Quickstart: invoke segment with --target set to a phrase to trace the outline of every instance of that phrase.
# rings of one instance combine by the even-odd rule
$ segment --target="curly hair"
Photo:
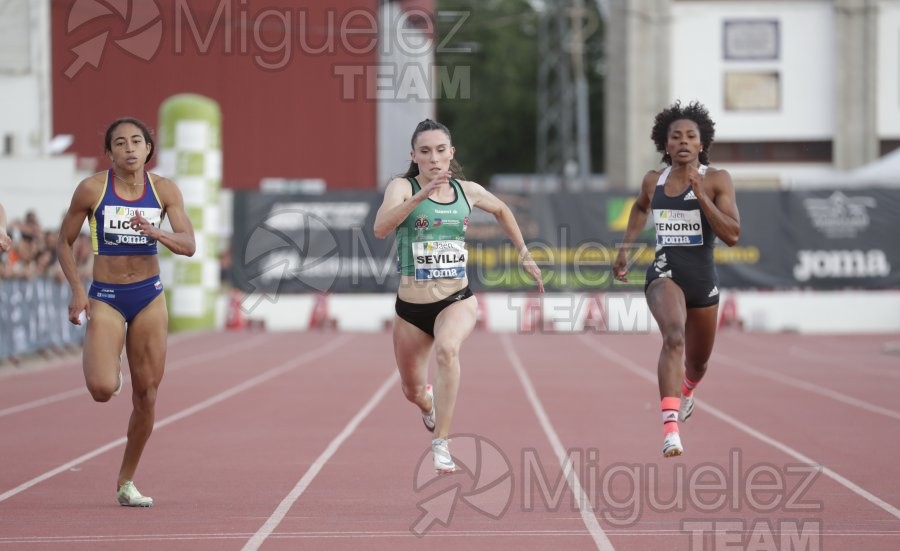
[[[714,140],[715,130],[715,124],[710,117],[707,108],[697,101],[692,102],[683,108],[679,99],[674,103],[656,115],[651,135],[657,151],[663,153],[661,161],[669,165],[673,164],[670,155],[664,151],[668,136],[668,132],[672,123],[678,120],[690,120],[697,124],[700,133],[701,143],[703,148],[699,156],[700,164],[709,165],[709,151]]]

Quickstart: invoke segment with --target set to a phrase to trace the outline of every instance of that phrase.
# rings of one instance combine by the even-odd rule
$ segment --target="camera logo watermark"
[[[819,517],[824,509],[823,502],[810,498],[809,493],[821,473],[821,466],[806,464],[775,464],[763,462],[746,462],[740,449],[731,449],[726,462],[689,465],[682,463],[605,463],[606,454],[595,448],[569,448],[563,470],[555,456],[546,462],[534,448],[521,449],[515,475],[503,451],[487,439],[471,434],[453,438],[451,453],[464,475],[435,476],[430,452],[423,454],[417,469],[414,488],[418,492],[427,491],[427,497],[417,504],[421,513],[409,529],[417,535],[423,535],[437,523],[449,527],[460,498],[481,514],[496,520],[503,517],[516,495],[520,511],[578,512],[590,508],[606,524],[620,530],[638,525],[648,516],[674,515],[679,519],[681,532],[690,537],[690,550],[748,549],[820,551],[822,547],[823,520]],[[585,492],[571,493],[567,482],[574,473],[581,482]]]
[[[306,290],[312,292],[325,292],[330,290],[341,271],[342,259],[336,235],[326,220],[306,210],[286,209],[274,211],[251,231],[244,246],[241,261],[245,270],[256,275],[247,280],[252,292],[259,289],[258,293],[248,294],[242,303],[242,309],[249,314],[264,300],[276,303],[279,288],[288,279],[296,280]]]
[[[160,47],[163,27],[160,9],[155,0],[129,0],[116,2],[97,0],[76,0],[69,12],[66,26],[68,35],[90,23],[111,18],[122,21],[127,24],[124,36],[111,40],[122,50],[144,61],[149,61],[156,53]],[[72,79],[87,65],[98,68],[107,45],[112,25],[106,25],[101,32],[71,47],[70,51],[76,56],[64,73],[67,78]]]
[[[518,333],[547,333],[581,331],[583,332],[623,334],[628,333],[654,333],[658,327],[643,295],[619,293],[586,293],[584,294],[567,294],[559,296],[526,296],[511,294],[506,297],[506,306],[508,310],[515,313]]]
[[[441,476],[436,475],[430,447],[421,457],[417,466],[413,487],[417,493],[426,492],[426,497],[417,503],[420,515],[410,528],[411,532],[418,536],[424,536],[436,523],[449,527],[460,499],[480,514],[493,519],[500,519],[512,503],[513,485],[512,467],[508,459],[496,444],[482,436],[470,434],[451,435],[450,450],[458,471],[452,474]]]
[[[67,35],[80,32],[69,49],[75,57],[63,75],[72,80],[88,65],[99,68],[111,36],[127,25],[123,35],[111,39],[122,50],[144,61],[151,61],[161,49],[176,56],[244,57],[261,71],[285,71],[295,60],[315,57],[331,59],[331,74],[335,82],[334,91],[344,101],[430,101],[440,98],[467,99],[471,97],[471,71],[468,65],[439,66],[434,63],[436,53],[469,54],[471,47],[454,44],[459,31],[469,16],[468,12],[444,11],[432,12],[415,8],[403,9],[399,3],[385,3],[379,8],[338,8],[285,1],[281,6],[262,6],[243,0],[219,0],[211,4],[177,0],[168,0],[160,5],[154,0],[76,0],[68,14]],[[437,31],[438,22],[444,23],[440,38]],[[88,29],[93,31],[89,38],[82,39]]]
[[[749,510],[765,515],[780,511],[799,516],[822,512],[823,503],[808,499],[807,493],[820,474],[820,467],[806,464],[777,465],[768,463],[746,464],[740,449],[732,449],[726,464],[702,463],[689,468],[683,463],[674,463],[663,467],[656,463],[604,463],[600,449],[569,449],[568,460],[585,489],[582,499],[588,501],[603,520],[616,527],[627,527],[637,524],[645,513],[683,513],[689,511],[705,514],[734,513]],[[528,512],[539,506],[556,511],[568,506],[575,510],[586,504],[577,502],[574,494],[565,492],[566,480],[562,473],[547,472],[539,455],[534,449],[524,449],[521,455],[522,472],[521,483],[522,509]]]
[[[685,520],[681,521],[681,530],[690,535],[688,551],[819,551],[823,550],[822,539],[823,530],[822,521],[818,519],[796,518],[775,520],[762,518],[752,519],[707,519]]]

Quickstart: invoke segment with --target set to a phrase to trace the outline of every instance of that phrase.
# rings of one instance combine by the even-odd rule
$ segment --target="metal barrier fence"
[[[23,356],[44,350],[80,344],[84,337],[84,328],[72,325],[68,321],[67,309],[70,298],[69,284],[48,278],[37,278],[30,280],[0,280],[0,361],[13,357]]]

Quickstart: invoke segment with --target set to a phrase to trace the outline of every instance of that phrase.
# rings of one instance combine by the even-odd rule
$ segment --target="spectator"
[[[12,241],[7,232],[7,221],[5,209],[1,203],[0,206],[0,253],[10,249],[12,245]]]
[[[8,253],[7,262],[6,277],[24,279],[31,279],[38,275],[35,259],[36,245],[35,241],[29,234],[23,233],[20,239],[14,243],[12,250]]]

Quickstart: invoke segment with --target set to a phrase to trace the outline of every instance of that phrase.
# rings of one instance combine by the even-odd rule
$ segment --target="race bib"
[[[654,209],[653,213],[657,240],[657,247],[670,246],[699,246],[704,244],[700,209],[690,210],[680,210]]]
[[[123,206],[105,205],[104,210],[104,223],[103,232],[104,240],[107,244],[146,245],[153,244],[154,240],[132,228],[129,220],[138,213],[154,226],[159,227],[161,223],[162,209],[153,207],[137,208]]]
[[[467,252],[464,241],[458,240],[451,241],[434,241],[412,242],[412,249],[415,268],[415,279],[419,281],[438,279],[461,279],[466,277]]]

